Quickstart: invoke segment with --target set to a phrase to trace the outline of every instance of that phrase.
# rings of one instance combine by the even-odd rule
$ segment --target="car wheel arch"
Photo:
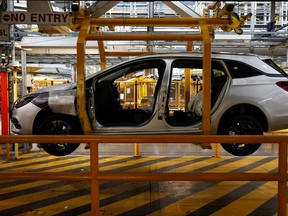
[[[81,125],[79,120],[77,116],[74,116],[66,115],[62,113],[54,113],[49,107],[45,107],[47,108],[42,109],[37,115],[35,118],[33,125],[33,134],[38,134],[38,131],[41,124],[44,119],[48,117],[47,116],[55,115],[68,116],[71,118],[75,118],[75,120],[79,126],[80,129],[81,127]]]
[[[257,119],[260,122],[263,129],[263,131],[267,132],[268,130],[268,122],[267,118],[264,113],[261,109],[253,105],[249,104],[238,104],[236,105],[235,105],[226,110],[224,114],[222,116],[219,122],[217,131],[218,135],[221,129],[221,128],[228,119],[232,116],[242,114],[250,115]]]

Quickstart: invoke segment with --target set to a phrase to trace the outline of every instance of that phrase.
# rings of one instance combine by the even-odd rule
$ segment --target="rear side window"
[[[285,71],[280,68],[276,63],[271,60],[273,59],[266,59],[262,61],[264,62],[273,68],[277,71],[281,73],[283,76],[288,77],[288,76],[285,72]]]
[[[261,72],[254,68],[248,65],[237,61],[229,60],[225,60],[225,62],[229,70],[232,77],[233,78],[243,78],[257,76],[262,75]]]

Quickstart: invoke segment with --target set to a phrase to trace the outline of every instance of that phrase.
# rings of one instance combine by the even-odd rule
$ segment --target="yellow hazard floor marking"
[[[247,215],[268,200],[274,196],[277,195],[277,182],[268,182],[263,185],[257,188],[249,193],[238,199],[232,203],[226,206],[222,209],[213,214],[213,216],[218,216],[227,215],[227,211],[231,215],[235,215],[236,212],[239,216],[239,212],[241,212],[241,215]],[[265,169],[267,173],[268,172],[278,167],[278,159],[275,159],[256,168],[247,172],[248,173],[256,172],[260,170]]]
[[[87,162],[78,164],[80,167],[86,165],[84,166],[89,166],[90,164],[90,159],[89,161],[90,156],[67,157],[66,156],[65,160],[54,160],[60,157],[51,156],[53,157],[45,158],[47,159],[41,158],[31,158],[31,160],[21,161],[9,161],[9,163],[4,167],[2,167],[2,165],[0,162],[0,167],[3,168],[12,168],[14,169],[9,170],[9,172],[25,172],[36,169],[47,168],[51,166],[55,166],[59,165],[63,166],[59,169],[65,168],[65,170],[68,170],[72,168],[77,168],[77,164],[67,165],[67,166],[64,164],[68,164],[72,162],[76,162],[82,160],[87,160]],[[102,163],[116,159],[120,159],[124,158],[124,156],[122,157],[104,158],[100,158],[98,162]],[[60,170],[57,168],[51,168],[50,172],[55,172]],[[18,168],[16,167],[14,168],[12,167],[15,166],[20,165],[24,165],[27,164],[27,166]],[[47,160],[47,163],[39,164],[37,163],[44,161]],[[33,164],[31,164],[31,161],[33,161]],[[54,161],[49,161],[49,160],[53,160]],[[43,171],[46,172],[47,170]]]
[[[214,173],[221,172],[225,172],[223,173],[229,172],[235,169],[236,167],[239,168],[250,164],[261,160],[267,157],[263,156],[256,156],[254,157],[244,157],[239,160],[220,166],[219,167],[212,170],[206,171],[209,172]]]
[[[154,197],[154,193],[150,193],[150,191],[146,191],[142,193],[139,193],[124,200],[121,200],[117,202],[115,202],[109,205],[107,205],[101,208],[101,212],[106,214],[103,215],[115,215],[120,214],[127,211],[131,210],[138,207],[149,203],[162,197],[166,195],[164,194],[157,194],[156,198]]]
[[[216,184],[202,191],[185,198],[178,201],[166,207],[162,208],[159,211],[149,214],[149,216],[168,215],[166,216],[179,215],[185,215],[190,212],[193,212],[200,208],[230,192],[234,190],[238,187],[243,185],[248,182],[223,182]],[[228,215],[233,215],[231,214],[225,214]]]
[[[54,212],[61,212],[66,210],[70,207],[76,208],[79,206],[85,205],[86,202],[86,204],[90,204],[90,193],[87,197],[83,196],[76,198],[72,200],[60,202],[59,203],[47,206],[37,209],[37,212],[44,212],[47,214],[50,210],[50,213]],[[106,190],[101,191],[100,195],[100,199],[108,198],[108,197],[117,195],[131,189],[136,188],[136,189],[145,185],[147,185],[147,182],[125,182],[120,186],[122,187],[113,187],[105,189]],[[153,157],[149,158],[143,158],[136,160],[128,161],[123,164],[127,165],[131,165],[135,164],[160,158],[161,157]],[[160,167],[156,166],[154,165],[158,163],[161,167],[165,166],[165,162],[160,162],[153,164],[153,167],[158,168]],[[142,167],[138,167],[140,168],[133,169],[133,172],[142,171]],[[179,163],[184,161],[182,160],[176,159],[172,159],[179,162]],[[117,164],[113,166],[118,168],[119,163]],[[143,193],[150,197],[148,192]],[[112,168],[113,170],[113,167],[111,164],[110,169]],[[145,199],[149,201],[147,202],[152,201],[149,199]],[[149,165],[148,165],[144,167],[149,167]],[[83,202],[83,199],[85,199],[85,202]],[[166,162],[166,167],[167,165],[167,160]],[[105,211],[105,209],[100,211]],[[78,201],[81,199],[81,202]],[[140,195],[141,197],[144,195]],[[158,199],[159,197],[155,198]]]
[[[189,212],[193,212],[202,207],[224,195],[229,193],[239,187],[247,183],[247,181],[240,182],[226,181],[225,182],[221,182],[200,192],[180,200],[166,207],[162,208],[159,211],[149,214],[149,216],[156,216],[163,215],[168,216],[185,215]],[[277,166],[277,158],[275,160],[268,162],[265,166],[267,172],[276,168]],[[233,214],[225,212],[221,214],[217,214],[217,216],[230,215],[239,215],[237,214]],[[210,172],[221,171],[222,166],[208,171]],[[256,172],[260,170],[257,166],[256,168],[249,171],[250,172]],[[230,171],[237,169],[242,166],[234,166],[234,169],[231,167]],[[263,159],[263,157],[257,157],[252,161],[256,161],[259,159]],[[254,205],[254,210],[258,207]],[[262,201],[264,202],[268,199],[264,199]],[[277,189],[273,192],[277,193]],[[239,209],[237,213],[241,212]],[[227,166],[225,169],[227,170]]]
[[[78,188],[81,188],[81,185],[83,185],[83,182],[77,182],[73,184],[69,184],[55,188],[44,190],[46,191],[41,191],[24,195],[18,196],[14,198],[7,199],[3,202],[0,202],[0,209],[3,210],[17,206],[22,205],[28,204],[32,202],[38,201],[42,199],[53,198],[54,196],[56,200],[57,198],[57,196],[64,194],[70,191],[73,191]]]
[[[214,163],[220,162],[226,160],[222,158],[218,158],[212,157],[211,158],[207,157],[207,159],[203,161],[191,163],[191,164],[179,167],[177,169],[169,170],[169,173],[178,173],[176,172],[183,173],[188,173],[196,169],[210,165]]]
[[[171,188],[169,189],[168,187],[168,190],[164,190],[164,192],[157,191],[153,193],[149,192],[151,191],[146,191],[142,193],[132,196],[127,199],[119,201],[101,208],[101,212],[105,211],[105,215],[116,215],[130,210],[138,207],[139,206],[149,203],[154,200],[160,199],[165,196],[171,194]],[[190,164],[192,165],[187,165],[186,168],[189,167],[188,169],[190,172],[200,167],[204,167],[206,166],[202,163],[206,164],[207,160],[195,163]],[[176,214],[174,210],[172,214],[168,211],[164,214],[160,214],[161,210],[154,215],[165,215],[165,216],[169,213],[171,216]],[[180,187],[184,185],[193,185],[197,183],[193,182],[182,182]],[[220,161],[224,159],[215,158],[211,158],[211,161],[212,160]],[[180,172],[178,171],[182,169],[182,167],[174,169],[173,171],[176,172]],[[175,185],[171,186],[175,188]],[[207,165],[212,163],[211,162],[207,164]]]
[[[245,195],[239,199],[226,206],[222,209],[211,215],[213,215],[213,216],[234,215],[241,216],[241,215],[245,216],[247,215],[256,209],[263,204],[263,203],[271,198],[277,194],[277,183],[273,182],[269,182],[259,187],[253,191]]]
[[[90,192],[88,195],[82,196],[81,196],[64,201],[56,203],[57,204],[48,205],[44,207],[37,209],[39,211],[44,212],[48,215],[53,215],[57,213],[58,214],[67,211],[67,210],[76,208],[85,205],[90,205],[91,200],[90,199]],[[100,199],[100,200],[111,196],[115,196],[119,193],[121,193],[131,189],[131,184],[133,188],[142,187],[146,183],[140,182],[134,183],[128,182],[127,183],[123,183],[120,187],[113,187],[113,189],[106,189],[105,191],[105,195],[103,197],[101,194],[103,194],[102,190],[100,194]],[[116,214],[107,214],[107,212],[111,212],[109,208],[105,207],[101,209],[102,215],[115,215],[120,212],[119,210],[115,211],[114,210],[112,211]],[[135,199],[134,201],[132,200],[133,204],[131,204],[132,208],[134,205]],[[115,209],[114,202],[112,208]],[[87,216],[88,215],[90,215],[90,212],[87,212]],[[136,184],[138,186],[132,185],[132,184]],[[125,209],[125,208],[123,206],[121,207]],[[52,214],[47,214],[49,212]]]
[[[177,172],[181,173],[185,173],[190,172],[193,170],[217,163],[225,161],[228,159],[232,158],[230,157],[224,157],[218,158],[212,157],[208,159],[207,160],[196,163],[192,163],[188,165],[179,167],[179,168],[168,171],[172,173],[177,173]],[[234,167],[239,167],[239,163],[241,163],[240,161],[246,160],[245,159],[244,157],[234,162],[229,162],[228,164],[222,165],[221,166],[217,168],[218,167],[213,168],[213,170],[210,169],[207,171],[204,172],[229,172],[229,170],[236,168]],[[254,160],[260,160],[260,158],[256,159]],[[231,166],[229,165],[232,164]],[[223,171],[222,169],[223,166]]]
[[[0,191],[0,195],[4,195],[3,194],[15,191],[26,189],[32,188],[36,186],[40,186],[49,184],[50,183],[56,182],[58,181],[42,180],[40,181],[36,181],[38,182],[32,181],[28,183],[24,183],[19,185],[15,185],[10,187],[1,188]],[[6,202],[5,199],[4,201],[0,201],[2,202]],[[1,180],[0,184],[2,182]]]
[[[52,161],[47,161],[47,163],[39,164],[37,164],[38,160],[34,160],[35,164],[34,163],[26,166],[24,167],[17,168],[17,167],[10,171],[17,172],[15,171],[19,172],[17,171],[25,172],[36,169],[47,168],[47,167],[60,165],[66,168],[66,164],[68,164],[75,161],[78,161],[87,159],[89,164],[89,159],[86,158],[88,157],[80,157],[78,158],[68,158],[64,160]],[[54,171],[53,167],[52,169],[51,167],[51,171]],[[68,165],[71,166],[76,166],[75,164],[73,165]],[[17,165],[16,163],[15,165]]]
[[[38,211],[47,213],[48,212],[57,211],[57,210],[61,212],[66,210],[70,207],[76,208],[80,206],[84,205],[83,200],[84,198],[86,204],[90,204],[90,194],[86,197],[80,197],[76,198],[75,197],[75,202],[72,200],[57,203],[57,204],[46,206],[36,210]],[[100,192],[100,199],[104,199],[124,192],[128,190],[133,190],[133,188],[137,189],[138,188],[148,184],[146,183],[148,182],[128,182],[121,184],[121,187],[114,187],[108,188]],[[145,166],[144,170],[149,169],[146,167],[153,166],[154,168],[148,170],[160,169],[159,168],[167,166],[167,161],[164,162],[160,162],[154,163],[150,165]],[[137,196],[140,196],[143,201],[143,196],[147,197],[142,203],[148,204],[151,200],[150,192],[145,192]],[[125,162],[125,165],[131,165],[136,164],[140,162],[149,161],[149,160],[141,158],[141,159],[129,161]],[[170,160],[169,159],[169,164],[175,164],[180,163],[187,160],[187,158],[185,159],[178,158],[174,158]],[[133,169],[133,172],[142,171],[143,171],[143,167],[141,167]],[[135,197],[132,197],[132,202],[131,207],[133,207],[134,201]],[[152,160],[160,158],[161,157],[153,157],[149,159]],[[106,208],[102,209],[101,208],[101,212],[107,212]],[[159,197],[157,196],[152,199],[159,199]],[[113,167],[111,164],[110,169],[112,168],[113,170]],[[118,167],[118,165],[114,166],[114,167]],[[78,201],[81,198],[81,202]],[[124,206],[120,206],[121,208]]]
[[[164,156],[162,157],[150,157],[136,158],[135,160],[131,160],[120,163],[115,164],[108,166],[102,167],[100,168],[100,172],[106,172],[108,171],[113,173],[113,170],[115,170],[123,168],[123,166],[128,166],[137,164],[145,162],[148,162],[156,159],[165,158]],[[131,170],[128,171],[130,172],[134,172],[139,168],[134,168]],[[143,167],[145,166],[140,166]]]
[[[37,213],[38,212],[46,213],[43,215],[48,215],[46,216],[52,215],[59,214],[63,212],[67,211],[71,209],[76,208],[79,206],[86,205],[90,205],[91,201],[90,197],[90,193],[89,195],[81,196],[64,201],[58,203],[54,205],[48,205],[44,207],[40,208],[37,209]],[[89,211],[85,214],[91,216]]]
[[[169,194],[171,194],[171,191],[167,190],[165,192],[161,192],[161,193],[158,191],[150,193],[150,191],[148,191],[141,193],[124,200],[121,200],[105,207],[101,208],[101,211],[103,211],[107,213],[107,215],[112,214],[110,215],[118,214],[124,211],[128,211],[130,209],[137,208],[137,206],[140,206],[151,202],[151,201],[159,199]],[[191,161],[191,164],[178,168],[171,170],[173,172],[179,172],[180,169],[183,172],[190,172],[201,167],[205,167],[205,165],[210,165],[213,161],[217,162],[225,160],[226,159],[216,158],[209,158],[208,160],[192,163]],[[159,166],[161,166],[165,167],[166,164],[166,167],[168,162],[169,164],[167,165],[176,165],[177,164],[192,158],[186,157],[188,158],[184,158],[180,159],[178,158],[172,159],[174,163],[170,162],[172,161],[156,163],[152,165],[149,165],[151,170],[154,170],[150,167],[152,166],[156,168],[159,168],[158,164],[163,164]],[[189,182],[189,185],[197,184],[195,182]],[[145,201],[144,197],[148,197]],[[175,164],[175,160],[176,161],[178,162]],[[139,168],[138,170],[142,169],[143,168]]]
[[[175,203],[164,208],[157,212],[150,214],[151,216],[162,215],[169,216],[184,215],[189,211],[193,211],[191,207],[192,203],[197,209],[233,190],[248,182],[222,182],[213,187],[209,188],[187,198],[179,200]],[[153,193],[147,192],[140,193],[127,199],[119,201],[101,208],[101,215],[113,215],[121,213],[151,202],[171,193],[169,190],[163,192],[153,191]],[[21,196],[19,199],[15,198],[7,200],[1,201],[0,206],[1,210],[3,205],[12,202],[11,206],[23,205],[23,201],[32,202],[31,198],[34,197],[37,202],[40,196],[43,199],[52,197],[78,189],[86,188],[89,190],[90,185],[86,182],[79,182],[72,185],[63,186],[36,193]],[[52,205],[37,209],[38,215],[44,213],[62,212],[72,208],[90,203],[90,194],[75,198]],[[126,172],[145,172],[150,171],[194,159],[194,157],[182,157],[180,158],[173,158],[167,161],[161,161],[148,165],[134,168]],[[125,182],[119,188],[114,187],[103,190],[100,194],[100,199],[106,198],[130,190],[136,189],[148,183],[146,182]],[[265,157],[255,156],[257,157],[243,157],[243,159],[213,169],[206,172],[228,172],[241,167],[265,158]],[[190,172],[201,167],[218,162],[225,161],[228,157],[215,158],[211,157],[206,160],[189,164],[189,165],[173,169],[171,172]],[[151,157],[141,158],[103,167],[101,171],[113,170],[127,166],[162,158],[158,157]],[[277,159],[262,165],[248,172],[267,172],[277,167]],[[53,171],[62,171],[89,166],[89,162],[80,164],[65,166],[66,161],[62,161],[64,167],[50,170]],[[277,186],[275,190],[270,184],[274,183],[269,182],[258,189],[257,194],[261,194],[261,190],[271,189],[271,193],[266,193],[267,197],[273,196],[273,189],[277,194]],[[33,187],[33,183],[27,183],[9,189],[15,191],[18,189],[25,188]],[[43,185],[53,181],[37,181],[38,185]],[[253,192],[245,195],[246,199],[253,199]],[[121,157],[104,158],[105,161],[116,160]],[[237,202],[229,204],[237,206]],[[0,193],[6,193],[1,188]],[[186,184],[193,185],[192,181]],[[243,197],[243,206],[246,201]],[[79,160],[79,157],[75,157],[75,160]],[[221,215],[228,215],[227,212]],[[45,161],[49,158],[45,156]],[[267,199],[263,198],[264,203]],[[90,155],[85,157],[89,159]],[[70,162],[74,160],[69,158]],[[86,213],[82,215],[90,215]],[[49,173],[49,170],[44,171]],[[31,168],[36,169],[35,166]],[[255,205],[253,204],[255,210]]]
[[[34,160],[39,162],[48,160],[55,159],[55,156],[49,156],[47,157],[31,158],[31,160],[23,160],[19,159],[21,160],[9,161],[5,161],[7,160],[0,161],[0,166],[1,170],[3,168],[8,168],[12,167],[16,165],[21,165],[31,163],[33,161],[34,163]]]

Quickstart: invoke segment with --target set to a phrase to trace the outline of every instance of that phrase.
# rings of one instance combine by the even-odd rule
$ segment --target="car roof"
[[[124,64],[139,60],[162,58],[162,59],[177,58],[187,58],[191,57],[202,58],[203,56],[203,52],[193,51],[186,51],[182,52],[171,52],[151,53],[145,54],[130,58],[129,60],[111,66],[99,71],[94,74],[87,77],[87,79],[90,78],[94,77],[96,74],[104,72],[112,68],[115,68]],[[235,60],[243,62],[251,65],[255,67],[259,67],[259,61],[266,59],[271,59],[271,58],[267,56],[263,56],[250,53],[246,54],[242,53],[224,52],[211,52],[212,56],[210,56],[214,59],[225,60]],[[276,71],[272,68],[271,67],[267,68],[267,64],[264,68],[260,68],[266,73],[276,73]]]

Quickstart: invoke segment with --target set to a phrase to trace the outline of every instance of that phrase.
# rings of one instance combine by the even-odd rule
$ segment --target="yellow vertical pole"
[[[178,109],[181,108],[181,85],[182,81],[175,81],[175,86],[176,84],[175,88],[177,99],[177,105]],[[177,88],[177,92],[176,90]]]
[[[139,143],[134,143],[134,157],[141,157],[140,152],[140,148]]]
[[[134,87],[134,109],[137,109],[138,107],[137,100],[138,102],[138,84],[137,80],[135,80]],[[139,143],[134,143],[134,157],[140,157],[139,150]]]
[[[202,31],[203,39],[202,44],[203,42],[203,79],[202,102],[202,106],[203,130],[204,135],[206,135],[210,134],[210,121],[211,101],[211,43],[208,28],[206,22],[200,22],[201,29]]]
[[[15,143],[14,145],[15,151],[14,155],[15,153],[15,155],[16,160],[19,156],[19,148],[17,147],[19,147],[18,143]]]
[[[100,56],[100,65],[102,70],[106,68],[106,58],[105,53],[104,44],[103,40],[98,40],[98,48]]]
[[[90,123],[86,109],[86,84],[85,63],[85,57],[86,51],[85,53],[86,43],[86,37],[90,30],[90,23],[89,18],[85,18],[82,23],[77,42],[77,110],[80,121],[84,134],[90,134],[91,132],[91,127]]]
[[[191,98],[190,97],[190,83],[191,79],[190,68],[186,68],[185,71],[185,78],[184,85],[185,83],[184,87],[185,91],[184,96],[184,109],[186,113],[188,109],[188,104]],[[187,44],[186,50],[188,51],[192,51],[193,47],[192,48],[193,43],[192,41],[188,41]]]
[[[6,159],[9,160],[10,158],[10,144],[8,143],[6,143]]]
[[[127,87],[125,83],[124,87],[125,85],[124,90],[124,103],[126,107],[127,97]]]
[[[138,99],[138,84],[137,79],[134,84],[134,108],[137,109],[138,107],[137,101]]]
[[[219,158],[220,157],[219,152],[219,143],[215,143],[214,146],[214,157]]]
[[[17,100],[18,96],[18,90],[17,75],[17,70],[15,67],[13,70],[13,81],[14,79],[13,86],[13,102]]]

